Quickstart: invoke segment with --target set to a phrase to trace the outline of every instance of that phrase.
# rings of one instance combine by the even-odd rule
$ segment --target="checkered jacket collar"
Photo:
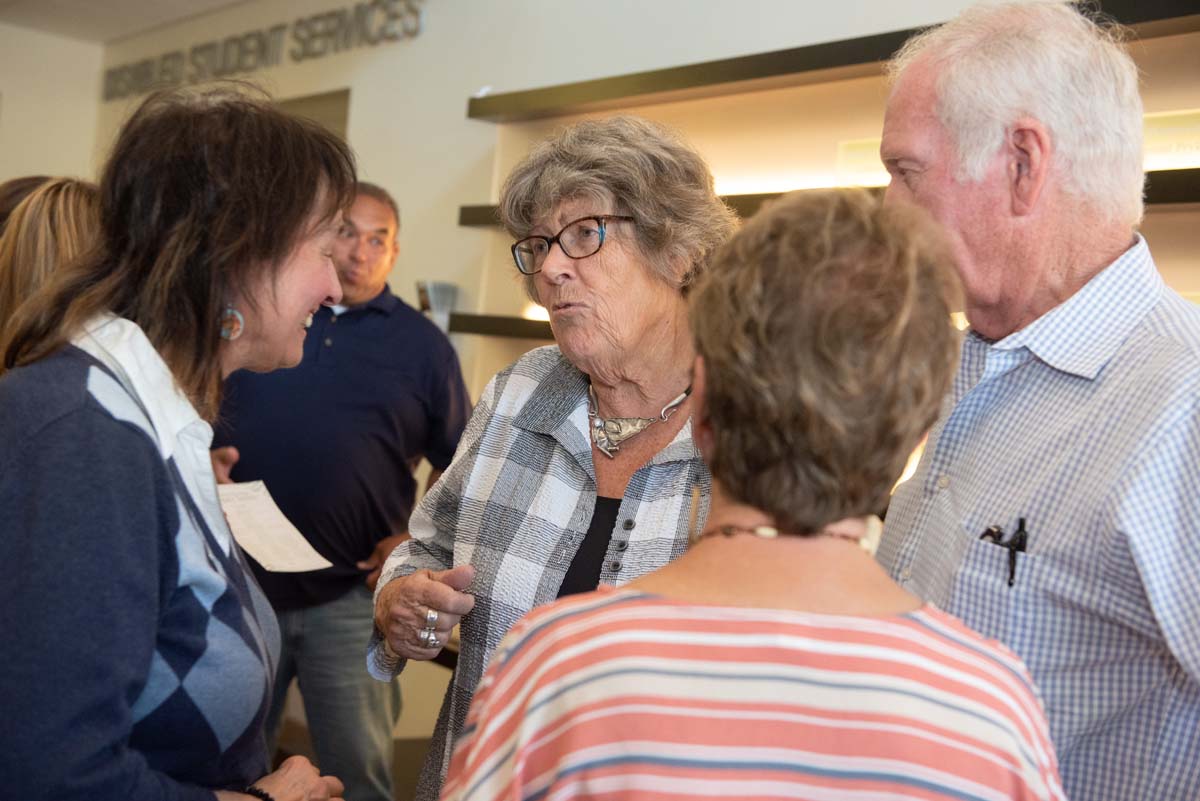
[[[522,409],[513,420],[514,427],[551,436],[595,478],[587,427],[586,413],[588,377],[562,357],[534,390]],[[669,445],[656,455],[649,464],[659,464],[696,459],[702,457],[691,436],[690,418]]]
[[[1155,266],[1146,242],[1140,233],[1131,247],[1063,303],[1048,312],[1028,326],[995,343],[993,347],[1000,350],[1015,350],[1023,346],[1054,369],[1091,380],[1096,377],[1138,325],[1161,299],[1165,285]]]

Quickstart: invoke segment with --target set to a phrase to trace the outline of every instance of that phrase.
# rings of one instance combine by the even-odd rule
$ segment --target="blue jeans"
[[[265,725],[272,751],[278,738],[287,691],[292,679],[297,678],[320,772],[335,775],[345,784],[345,801],[393,801],[393,773],[394,748],[392,732],[401,708],[399,680],[383,683],[372,678],[366,671],[366,647],[373,629],[373,602],[371,592],[362,584],[334,601],[314,607],[277,613],[281,632],[282,648],[272,707]]]

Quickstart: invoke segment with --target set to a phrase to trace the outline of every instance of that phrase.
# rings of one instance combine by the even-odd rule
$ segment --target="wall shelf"
[[[549,322],[509,316],[451,313],[448,328],[450,333],[462,333],[515,338],[552,340],[553,336]]]
[[[753,91],[868,76],[879,73],[881,63],[891,56],[917,28],[770,52],[528,90],[501,93],[468,100],[468,118],[496,122],[511,122]],[[1195,0],[1104,0],[1099,4],[1103,13],[1134,29],[1140,38],[1151,38],[1200,30],[1200,19]]]
[[[1192,203],[1200,203],[1200,168],[1184,169],[1147,172],[1146,203],[1150,205]],[[459,225],[473,227],[498,227],[497,206],[473,205],[460,207],[459,216]],[[721,199],[743,219],[753,215],[764,202],[779,197],[781,193],[765,193],[761,194],[724,195]],[[881,191],[877,187],[871,191]]]

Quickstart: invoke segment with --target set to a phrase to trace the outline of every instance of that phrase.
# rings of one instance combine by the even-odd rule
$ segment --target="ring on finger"
[[[425,617],[426,629],[431,630],[435,628],[439,617],[438,611],[432,608],[428,608]]]

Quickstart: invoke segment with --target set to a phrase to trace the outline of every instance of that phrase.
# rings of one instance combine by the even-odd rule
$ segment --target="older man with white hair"
[[[981,6],[909,41],[893,61],[881,155],[891,175],[888,201],[916,203],[931,211],[951,233],[965,286],[969,329],[955,383],[914,477],[894,497],[878,558],[907,588],[1011,647],[1026,661],[1043,695],[1068,797],[1078,801],[1200,798],[1200,546],[1195,537],[1200,510],[1200,311],[1165,286],[1137,229],[1142,213],[1142,110],[1135,67],[1116,35],[1064,3]]]

